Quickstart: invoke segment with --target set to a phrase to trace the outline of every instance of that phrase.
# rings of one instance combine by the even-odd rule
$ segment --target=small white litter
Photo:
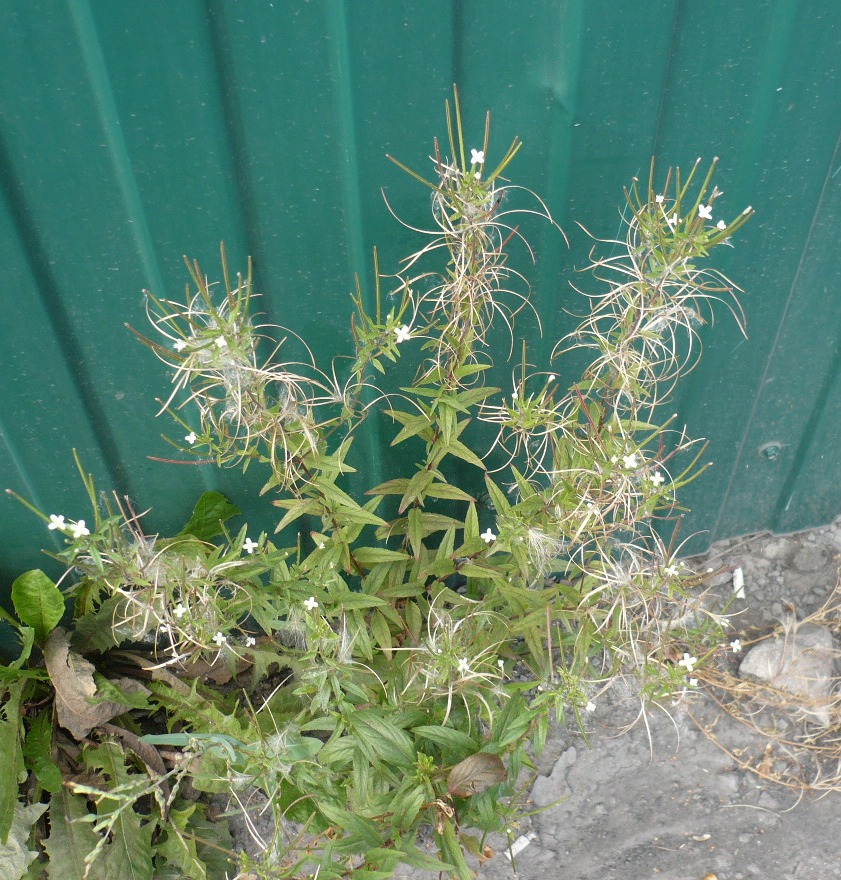
[[[741,567],[734,568],[732,579],[734,597],[738,599],[745,599],[744,578],[744,573]]]
[[[521,835],[512,843],[509,849],[505,851],[505,855],[510,861],[526,848],[530,843],[534,841],[537,837],[536,833],[531,832],[527,835]]]

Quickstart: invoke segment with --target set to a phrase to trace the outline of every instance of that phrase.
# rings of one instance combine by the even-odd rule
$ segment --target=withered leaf
[[[486,753],[476,753],[463,760],[453,767],[447,779],[448,791],[451,795],[466,797],[483,792],[493,785],[503,782],[508,776],[501,758],[495,755]]]
[[[55,699],[58,723],[78,739],[82,739],[95,727],[126,711],[127,707],[116,702],[106,701],[93,703],[89,701],[96,696],[97,689],[94,679],[95,667],[80,655],[70,649],[65,629],[58,627],[49,634],[44,650],[45,662],[56,694]]]

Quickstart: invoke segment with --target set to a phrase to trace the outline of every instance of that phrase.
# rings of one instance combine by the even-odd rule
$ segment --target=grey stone
[[[820,570],[826,566],[828,559],[828,555],[823,548],[817,545],[811,545],[807,546],[802,546],[794,556],[792,561],[795,567],[801,571],[806,572],[812,572]]]
[[[764,640],[749,650],[739,668],[740,677],[763,682],[776,689],[800,698],[802,712],[812,721],[823,726],[830,725],[829,697],[833,688],[835,656],[837,652],[832,634],[827,628],[814,624],[799,625],[794,621],[783,636],[777,636]]]
[[[532,791],[532,800],[537,807],[545,807],[571,794],[566,778],[567,771],[575,762],[577,755],[576,747],[569,747],[559,758],[549,776],[541,776],[535,781]]]

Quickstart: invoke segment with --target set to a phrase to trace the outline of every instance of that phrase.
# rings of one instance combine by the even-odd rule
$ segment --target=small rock
[[[575,762],[578,753],[574,747],[569,747],[559,758],[549,776],[541,776],[535,781],[532,791],[532,799],[537,807],[545,807],[571,794],[566,778],[567,771]]]
[[[802,546],[795,555],[792,561],[795,567],[801,571],[806,572],[812,572],[817,571],[825,567],[827,563],[827,554],[822,547],[815,545],[810,546]]]
[[[758,802],[758,806],[767,810],[776,811],[780,809],[780,802],[767,792],[763,791],[760,795]]]
[[[741,783],[741,779],[738,773],[732,772],[727,772],[719,775],[718,780],[718,788],[720,793],[725,796],[735,794],[739,791]]]
[[[783,637],[777,636],[764,640],[748,651],[739,668],[740,677],[766,683],[774,688],[802,698],[802,710],[813,722],[827,727],[831,721],[827,700],[831,692],[834,680],[835,644],[832,634],[827,628],[814,624],[798,625],[794,623]]]
[[[769,541],[762,550],[762,554],[766,559],[775,560],[784,560],[790,551],[790,544],[784,538]]]

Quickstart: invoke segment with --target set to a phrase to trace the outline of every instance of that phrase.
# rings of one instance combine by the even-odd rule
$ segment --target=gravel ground
[[[528,825],[513,832],[530,841],[516,858],[516,872],[504,854],[481,867],[480,878],[563,878],[567,880],[753,880],[829,880],[841,877],[841,793],[799,792],[768,781],[743,766],[700,730],[693,718],[714,726],[716,738],[744,755],[761,754],[766,740],[719,711],[707,695],[700,693],[670,717],[658,711],[623,735],[616,731],[639,711],[618,698],[589,718],[589,749],[577,729],[555,730],[541,762],[531,796],[537,808],[564,801],[532,817]],[[799,619],[819,609],[837,586],[841,546],[840,519],[830,526],[783,537],[765,533],[716,544],[706,555],[691,561],[697,570],[727,568],[716,580],[723,591],[732,591],[732,570],[740,566],[744,574],[745,598],[734,603],[739,631],[752,626],[767,630],[794,608]]]

